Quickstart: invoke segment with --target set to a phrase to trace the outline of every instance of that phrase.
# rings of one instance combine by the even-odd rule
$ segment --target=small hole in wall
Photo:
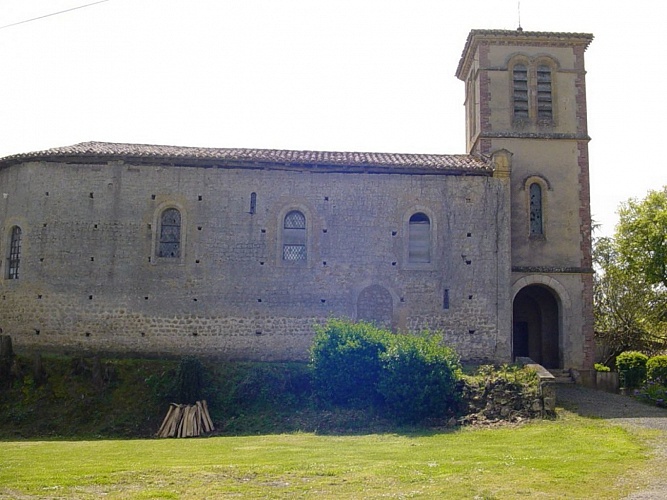
[[[37,297],[38,299],[42,299],[42,295],[40,293]]]
[[[470,300],[474,299],[473,298],[473,295],[469,295],[468,298]]]
[[[97,229],[98,228],[98,224],[94,224],[94,229]]]
[[[152,225],[150,223],[148,224],[147,225],[148,230],[151,230],[152,229]]]
[[[90,300],[94,299],[93,298],[93,295],[89,295],[88,298]]]
[[[200,232],[202,230],[202,226],[198,226],[197,228]]]
[[[46,223],[43,223],[43,226],[44,228],[48,226],[47,225]]]
[[[152,194],[151,197],[152,200],[155,200],[156,199],[156,195],[154,194]]]
[[[193,336],[195,337],[199,335],[198,334],[197,332],[193,332],[192,335]]]
[[[34,329],[35,334],[38,335],[40,334],[40,330],[38,329]]]
[[[322,264],[323,266],[327,266],[327,262],[325,261],[323,261]]]
[[[89,332],[85,332],[85,336],[88,337],[90,337],[91,333]]]
[[[260,299],[259,297],[257,300],[258,303],[261,303],[262,301],[261,297]]]
[[[403,303],[405,302],[405,298],[404,297],[400,297],[400,302]]]
[[[39,259],[40,262],[43,262],[44,260],[43,256],[42,258]]]
[[[465,201],[466,203],[470,203],[472,202],[471,198],[466,198]]]
[[[324,303],[322,304],[326,303],[326,299],[321,299],[321,303]]]
[[[145,337],[145,332],[140,332],[141,337]]]
[[[193,298],[193,301],[196,302],[199,300],[197,298]]]
[[[262,331],[258,330],[256,330],[255,333],[257,335],[262,335]]]
[[[149,255],[148,260],[149,264],[151,262],[151,258]]]
[[[202,201],[203,199],[202,195],[198,195],[198,201]]]
[[[49,196],[49,192],[48,191],[44,193],[46,194],[44,195]]]
[[[89,193],[89,198],[93,199],[94,197],[94,193],[92,192]]]
[[[466,261],[466,265],[471,265],[471,260],[466,260],[465,263]]]
[[[94,261],[94,257],[90,257],[90,261]]]
[[[393,261],[395,262],[391,262],[393,263],[390,265],[395,266],[396,266],[397,262]]]
[[[266,229],[261,229],[261,233],[266,233]]]
[[[392,231],[391,234],[392,236],[396,236],[397,235],[397,231]]]
[[[469,334],[474,334],[475,332],[475,330],[473,329],[471,329],[469,330],[468,331]]]
[[[147,296],[144,297],[145,300],[149,300],[149,297]]]
[[[325,196],[324,199],[324,201],[329,201],[329,197],[327,196]]]
[[[471,233],[467,233],[467,237],[471,237],[473,235]]]
[[[262,265],[263,267],[264,263],[263,261],[262,261],[260,261],[260,265]]]
[[[194,261],[196,262],[194,263],[199,264],[200,262],[200,260],[198,259]]]

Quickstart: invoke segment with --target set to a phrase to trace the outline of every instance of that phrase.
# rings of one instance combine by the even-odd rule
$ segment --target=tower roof
[[[459,79],[464,80],[471,61],[470,57],[476,50],[480,43],[489,43],[499,45],[528,45],[532,46],[583,45],[585,50],[594,38],[592,34],[586,33],[551,32],[512,30],[472,29],[469,34],[455,74]]]

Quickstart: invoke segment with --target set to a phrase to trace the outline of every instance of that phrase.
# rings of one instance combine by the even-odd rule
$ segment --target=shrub
[[[647,372],[647,377],[651,380],[663,385],[667,385],[667,355],[659,355],[653,357],[648,360],[646,364]]]
[[[405,335],[395,335],[388,349],[381,354],[382,368],[378,388],[390,415],[400,422],[407,423],[414,423],[430,417],[443,417],[449,409],[454,407],[457,401],[456,383],[460,376],[460,366],[457,354],[450,348],[443,346],[437,336],[423,334],[419,336]]]
[[[387,349],[392,334],[367,323],[362,322],[356,323],[331,318],[324,326],[317,328],[311,351],[311,365],[313,372],[313,391],[320,400],[331,404],[354,405],[378,402],[380,398],[377,390],[377,386],[382,368],[379,356]]]
[[[607,366],[603,364],[597,363],[595,363],[594,366],[595,371],[600,372],[609,372],[611,371],[610,367]]]
[[[646,365],[649,357],[639,351],[627,351],[618,355],[616,359],[616,364],[620,377],[621,385],[626,388],[632,388],[640,386],[646,378]]]

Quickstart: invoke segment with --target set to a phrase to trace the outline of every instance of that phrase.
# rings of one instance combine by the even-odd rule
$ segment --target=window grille
[[[10,249],[8,263],[8,279],[19,279],[19,269],[21,249],[21,238],[22,232],[20,227],[14,226],[12,229],[10,239]]]
[[[158,257],[171,258],[181,258],[181,215],[178,209],[172,208],[162,211],[160,222],[160,232],[158,253]]]
[[[417,213],[412,215],[409,221],[408,250],[408,261],[412,263],[430,263],[430,219],[423,213]]]
[[[528,74],[527,67],[521,63],[513,67],[513,103],[514,119],[529,119],[529,104],[528,81]]]
[[[305,261],[307,258],[306,235],[306,219],[304,214],[298,211],[291,211],[285,216],[283,228],[283,260],[288,261]]]
[[[529,186],[530,206],[530,236],[537,236],[543,234],[542,199],[542,191],[541,187],[538,183],[534,183]]]

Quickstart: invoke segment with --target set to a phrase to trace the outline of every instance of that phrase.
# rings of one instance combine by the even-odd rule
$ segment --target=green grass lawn
[[[449,432],[417,434],[376,434],[352,436],[323,436],[309,433],[169,440],[23,441],[0,441],[0,498],[287,498],[499,498],[621,498],[634,486],[632,478],[649,463],[650,452],[645,442],[653,435],[647,431],[630,432],[598,420],[585,419],[561,410],[558,420],[535,422],[521,426],[490,429],[463,429]],[[621,487],[616,480],[625,477]]]

